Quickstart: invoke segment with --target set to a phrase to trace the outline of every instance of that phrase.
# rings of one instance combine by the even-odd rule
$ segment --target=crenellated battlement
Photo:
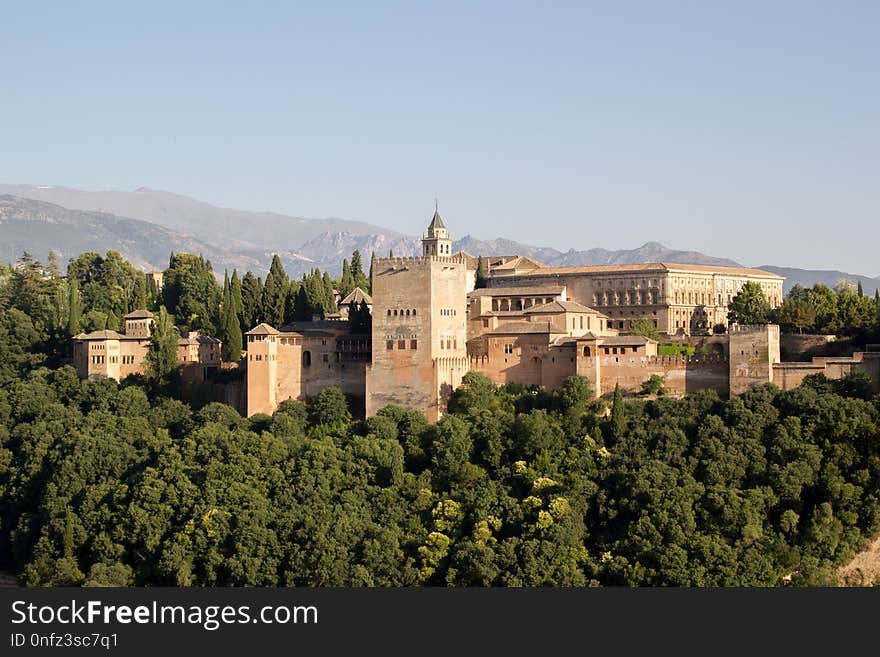
[[[423,266],[433,262],[462,264],[466,264],[466,258],[460,254],[455,254],[448,256],[433,255],[425,256],[409,256],[376,258],[376,266],[381,265],[387,267],[396,268],[399,266],[411,266],[409,265]]]

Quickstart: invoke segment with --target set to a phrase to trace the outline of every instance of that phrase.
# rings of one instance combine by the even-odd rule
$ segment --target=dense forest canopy
[[[104,257],[85,254],[63,277],[30,260],[0,271],[0,567],[27,585],[349,585],[642,586],[814,585],[832,582],[834,569],[880,531],[880,401],[862,375],[835,382],[812,376],[799,388],[785,393],[768,384],[729,401],[707,392],[673,398],[595,400],[587,380],[572,376],[558,392],[494,383],[474,372],[452,396],[447,416],[433,426],[418,412],[390,405],[369,419],[354,418],[343,394],[331,387],[309,401],[285,401],[275,414],[246,417],[216,402],[195,409],[141,378],[81,380],[61,356],[75,319],[94,312],[118,319],[145,295],[149,304],[164,301],[138,285],[111,252]],[[277,271],[263,282],[250,273],[217,286],[218,304],[251,321],[270,301],[277,313],[293,285]],[[187,290],[188,283],[163,299],[186,321],[229,326],[231,315],[218,316]],[[214,277],[207,261],[174,258],[181,279]],[[359,260],[346,268],[351,281],[364,277]],[[312,295],[325,288],[324,275],[315,275]]]
[[[432,427],[419,412],[391,406],[365,421],[352,419],[343,394],[331,387],[307,402],[288,401],[274,414],[243,418],[227,406],[211,403],[196,411],[178,400],[151,397],[137,383],[81,379],[67,366],[54,370],[38,368],[2,387],[0,400],[0,568],[17,574],[26,585],[416,585],[730,585],[825,584],[835,567],[880,530],[880,404],[859,381],[827,382],[819,379],[788,393],[768,385],[726,402],[707,392],[678,399],[620,400],[607,418],[583,379],[571,378],[557,394],[511,386],[500,388],[473,372],[452,399],[451,412]]]

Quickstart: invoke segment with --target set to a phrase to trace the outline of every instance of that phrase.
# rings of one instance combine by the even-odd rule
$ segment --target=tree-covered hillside
[[[341,392],[330,388],[307,403],[288,401],[274,415],[243,418],[228,407],[211,403],[196,412],[177,400],[149,397],[144,389],[107,380],[81,381],[70,368],[34,370],[0,390],[0,565],[29,585],[125,584],[148,585],[503,585],[518,586],[654,585],[703,586],[829,583],[831,569],[880,529],[880,409],[858,380],[835,385],[819,381],[787,393],[767,385],[727,402],[710,393],[652,401],[623,402],[605,419],[583,379],[574,378],[557,394],[513,387],[498,389],[480,374],[468,374],[466,385],[455,393],[450,414],[432,427],[416,412],[390,406],[366,421],[352,421]]]

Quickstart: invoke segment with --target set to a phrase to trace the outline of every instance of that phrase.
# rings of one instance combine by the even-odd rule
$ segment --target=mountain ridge
[[[50,250],[68,258],[87,250],[103,252],[111,248],[119,251],[135,265],[144,269],[165,269],[170,251],[193,251],[211,260],[218,275],[225,269],[251,270],[261,277],[268,269],[273,254],[277,253],[289,275],[297,277],[316,267],[338,276],[342,260],[358,249],[367,262],[369,254],[411,256],[421,253],[420,239],[362,222],[333,219],[306,219],[269,212],[255,212],[216,207],[180,194],[141,187],[132,192],[86,192],[65,187],[38,185],[0,185],[0,199],[6,199],[0,215],[0,259],[12,262],[26,250],[40,258]],[[454,248],[475,255],[523,255],[552,266],[579,266],[657,262],[742,267],[732,259],[712,256],[695,251],[676,250],[652,240],[634,249],[609,250],[601,248],[560,250],[529,245],[505,238],[482,240],[468,234],[454,242]],[[786,276],[786,292],[796,283],[810,287],[815,281],[832,286],[842,277],[861,282],[867,295],[880,287],[880,279],[833,270],[814,270],[766,265],[758,268]],[[136,214],[153,216],[163,213],[162,223],[98,209],[73,208],[33,196],[60,198],[82,205],[128,205]],[[261,229],[276,225],[277,230],[248,230],[255,220],[261,221]],[[32,196],[9,194],[11,188]],[[34,222],[42,222],[40,229],[33,231]]]

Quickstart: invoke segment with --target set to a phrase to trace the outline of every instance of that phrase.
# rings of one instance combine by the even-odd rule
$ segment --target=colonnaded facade
[[[334,385],[353,397],[363,397],[368,417],[389,403],[419,409],[433,422],[443,414],[449,396],[469,370],[482,372],[497,384],[514,383],[557,389],[566,377],[579,374],[591,380],[597,396],[609,394],[619,384],[625,392],[640,392],[642,383],[655,374],[663,377],[669,395],[711,388],[722,394],[740,394],[753,385],[772,382],[784,388],[796,387],[808,374],[823,373],[833,379],[861,369],[880,382],[880,353],[858,353],[849,358],[815,359],[810,363],[781,363],[779,326],[727,326],[727,305],[747,281],[759,283],[772,307],[781,305],[783,278],[755,269],[657,263],[598,267],[548,267],[528,257],[502,256],[482,259],[489,285],[474,290],[478,258],[464,252],[452,253],[452,239],[436,209],[422,241],[422,256],[375,259],[371,297],[359,290],[347,298],[368,302],[372,316],[369,330],[345,319],[350,314],[344,304],[333,321],[298,322],[278,329],[263,323],[246,333],[247,415],[273,412],[286,398],[302,399]],[[669,335],[706,335],[710,349],[699,356],[661,356],[656,341],[626,333],[639,317],[649,317],[661,333]],[[722,335],[708,336],[718,323],[729,329]]]

